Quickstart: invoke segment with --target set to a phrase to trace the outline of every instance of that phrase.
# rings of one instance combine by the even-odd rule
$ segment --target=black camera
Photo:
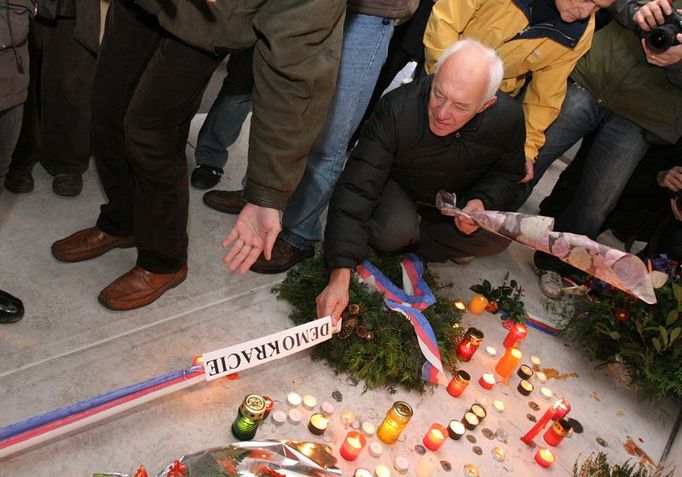
[[[673,46],[680,44],[677,40],[677,34],[682,33],[682,16],[674,10],[671,14],[664,17],[664,24],[657,27],[649,31],[643,31],[638,25],[635,29],[636,33],[640,38],[644,38],[648,49],[654,52],[659,53],[664,51]]]
[[[682,190],[679,190],[677,193],[676,201],[676,205],[679,210],[682,211]]]

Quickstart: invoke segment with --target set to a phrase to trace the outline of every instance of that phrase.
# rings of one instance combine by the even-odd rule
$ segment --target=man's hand
[[[517,182],[520,184],[524,184],[532,180],[534,176],[534,161],[526,157],[525,168],[526,175],[519,181]]]
[[[677,220],[682,222],[682,210],[679,209],[676,203],[677,199],[671,199],[671,209],[673,214],[676,219]]]
[[[673,9],[669,0],[653,0],[641,6],[633,16],[633,20],[643,31],[649,31],[664,23],[664,17],[671,14]]]
[[[223,259],[230,271],[235,271],[238,267],[241,274],[246,273],[262,252],[268,261],[271,257],[271,252],[277,236],[281,229],[281,215],[279,210],[247,203],[240,213],[232,230],[222,243],[223,248],[232,247]]]
[[[455,217],[455,224],[460,231],[465,235],[469,235],[479,229],[479,225],[472,219],[460,217]],[[477,199],[471,199],[462,210],[467,213],[475,212],[480,211],[484,211],[485,209],[484,205],[481,200]]]
[[[677,41],[681,43],[680,45],[673,46],[662,52],[652,52],[646,45],[646,40],[642,38],[642,46],[649,64],[661,67],[666,67],[682,61],[682,34],[677,34]]]
[[[660,171],[657,177],[657,181],[660,187],[666,188],[673,192],[677,192],[682,190],[682,166],[675,166],[668,170]]]
[[[317,314],[318,318],[331,315],[334,327],[340,318],[342,313],[348,305],[349,299],[349,290],[351,270],[347,268],[339,268],[331,271],[329,283],[316,299]]]

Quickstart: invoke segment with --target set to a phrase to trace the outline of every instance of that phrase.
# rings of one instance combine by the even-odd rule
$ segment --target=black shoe
[[[202,165],[198,165],[193,171],[191,175],[191,183],[193,187],[200,189],[210,189],[219,183],[223,174],[223,170],[212,166]]]
[[[247,202],[244,198],[242,190],[230,191],[225,191],[213,190],[204,194],[203,201],[206,205],[215,210],[225,213],[235,215],[239,214]]]
[[[9,191],[16,194],[27,193],[31,192],[34,188],[34,181],[31,169],[22,168],[14,169],[10,169],[5,178],[5,188]]]
[[[271,256],[271,260],[267,261],[262,253],[250,269],[250,270],[256,273],[267,274],[275,274],[285,272],[299,262],[314,255],[314,250],[311,248],[304,250],[295,247],[282,239],[278,237],[273,247]]]
[[[0,323],[4,323],[4,324],[17,322],[23,318],[24,314],[24,306],[20,299],[17,298],[2,290],[0,290]]]
[[[82,181],[82,176],[79,174],[74,174],[62,173],[56,175],[53,180],[53,190],[56,195],[71,197],[81,194],[83,184]]]

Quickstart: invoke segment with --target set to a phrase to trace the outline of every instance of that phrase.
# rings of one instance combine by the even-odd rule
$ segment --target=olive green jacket
[[[253,107],[249,144],[247,178],[245,196],[248,201],[259,206],[282,209],[303,175],[306,157],[323,124],[335,87],[341,48],[346,0],[219,0],[213,5],[204,0],[135,0],[146,10],[156,15],[162,27],[192,46],[217,53],[243,49],[254,46],[253,69],[254,80]]]

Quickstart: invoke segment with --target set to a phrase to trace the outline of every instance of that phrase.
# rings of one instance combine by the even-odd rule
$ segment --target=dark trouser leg
[[[61,18],[49,26],[36,22],[36,29],[44,29],[43,58],[41,81],[41,142],[43,146],[40,157],[41,164],[52,174],[66,173],[73,174],[81,174],[87,170],[90,156],[91,92],[96,63],[96,57],[73,37],[77,19]]]
[[[125,152],[124,118],[137,83],[149,60],[158,47],[162,33],[154,17],[145,13],[128,0],[114,0],[107,15],[107,23],[94,78],[92,105],[92,147],[99,175],[108,200],[107,204],[102,205],[97,227],[106,233],[117,236],[131,235],[133,231],[133,215],[134,183],[132,171]]]
[[[381,200],[372,215],[370,222],[370,244],[381,251],[392,252],[416,244],[416,253],[427,262],[441,262],[449,259],[470,256],[483,256],[499,254],[511,244],[509,240],[481,229],[468,236],[459,232],[453,222],[419,222],[416,206],[409,196],[394,181],[389,181],[384,189]]]
[[[21,128],[23,109],[23,104],[21,104],[0,112],[0,194],[4,188],[5,177],[10,165],[12,152],[17,142]]]
[[[185,151],[191,119],[199,108],[202,95],[213,72],[220,63],[221,58],[193,48],[170,36],[163,36],[158,48],[150,59],[137,85],[124,121],[126,144],[125,151],[131,165],[135,182],[134,195],[134,232],[139,253],[138,264],[146,270],[156,273],[174,273],[187,262],[187,239],[188,193],[187,166]]]

